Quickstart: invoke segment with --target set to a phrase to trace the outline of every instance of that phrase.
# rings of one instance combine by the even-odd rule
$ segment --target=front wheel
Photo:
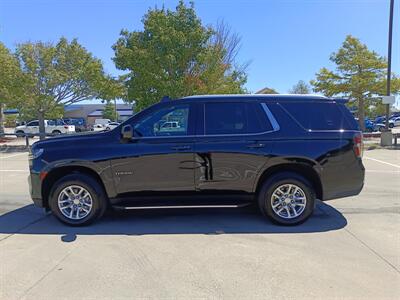
[[[258,202],[261,212],[275,223],[283,225],[294,225],[299,224],[307,220],[311,215],[313,211],[316,196],[311,184],[303,177],[295,173],[289,172],[283,172],[274,175],[263,183],[263,184],[258,195]]]
[[[102,186],[92,177],[82,174],[72,174],[64,177],[57,181],[52,188],[49,199],[49,206],[55,216],[62,222],[72,226],[77,226],[88,225],[103,215],[107,206],[106,194]]]
[[[25,137],[25,132],[21,130],[19,130],[15,132],[16,136],[19,137]]]

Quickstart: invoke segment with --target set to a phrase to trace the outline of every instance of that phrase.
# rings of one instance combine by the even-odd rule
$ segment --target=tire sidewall
[[[107,205],[106,204],[105,194],[102,188],[98,182],[90,177],[85,175],[77,174],[72,174],[74,175],[69,175],[62,178],[55,183],[50,193],[49,200],[49,205],[51,210],[56,217],[61,221],[66,224],[73,226],[78,226],[87,225],[91,223],[103,215]],[[58,206],[58,198],[61,191],[65,188],[71,185],[75,185],[80,186],[86,189],[90,194],[92,198],[92,209],[88,215],[84,218],[79,220],[73,220],[68,218],[63,215]]]
[[[258,200],[260,208],[263,214],[270,218],[273,222],[284,225],[294,225],[299,224],[303,222],[309,218],[312,213],[314,209],[315,199],[315,193],[311,185],[307,180],[300,176],[294,173],[282,173],[274,176],[270,179],[266,181],[260,191]],[[281,217],[275,213],[272,207],[271,199],[272,195],[276,188],[285,184],[292,184],[296,185],[301,188],[304,192],[306,197],[306,206],[304,210],[298,217],[291,219],[286,219]]]

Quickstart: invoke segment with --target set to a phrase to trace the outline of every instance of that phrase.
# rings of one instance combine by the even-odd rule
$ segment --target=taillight
[[[65,125],[64,127],[65,129],[69,129],[69,126]]]
[[[363,138],[362,133],[359,133],[355,135],[353,139],[354,145],[354,152],[356,156],[361,158],[363,154]]]

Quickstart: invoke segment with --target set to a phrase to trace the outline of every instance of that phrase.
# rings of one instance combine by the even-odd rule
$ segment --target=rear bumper
[[[333,200],[334,199],[343,198],[347,197],[354,196],[358,195],[362,190],[364,185],[364,183],[362,183],[361,186],[351,190],[339,191],[332,191],[329,193],[324,194],[324,198],[323,201]]]
[[[323,192],[323,201],[347,197],[354,196],[358,195],[362,190],[364,185],[365,169],[362,163],[361,159],[357,160],[357,161],[350,164],[341,166],[337,165],[334,169],[327,172],[322,176]]]

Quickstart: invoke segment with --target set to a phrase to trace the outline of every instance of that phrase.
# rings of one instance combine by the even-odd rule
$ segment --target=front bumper
[[[42,197],[41,188],[41,182],[39,174],[31,172],[28,178],[29,189],[30,195],[35,205],[39,207],[45,207]]]

